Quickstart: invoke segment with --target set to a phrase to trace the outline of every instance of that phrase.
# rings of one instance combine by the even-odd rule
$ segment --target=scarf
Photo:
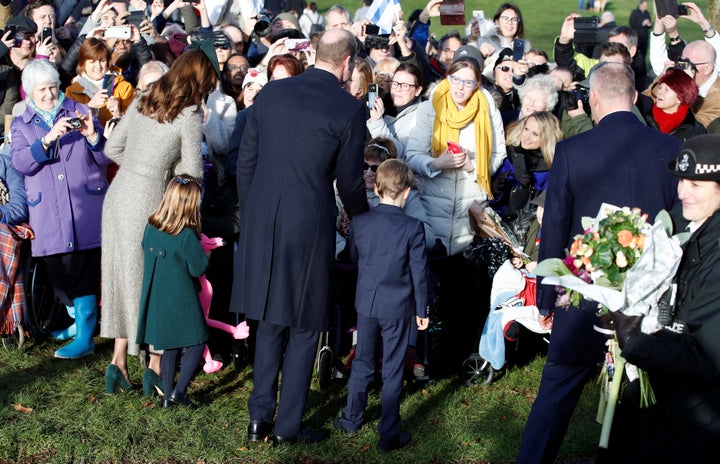
[[[657,124],[660,131],[665,134],[669,134],[679,126],[684,120],[689,110],[689,106],[681,103],[678,109],[675,113],[670,114],[665,112],[654,104],[652,108],[652,114]]]
[[[475,138],[475,154],[477,183],[491,199],[490,174],[490,161],[492,146],[492,130],[490,122],[489,106],[481,90],[476,90],[468,100],[464,109],[459,110],[451,97],[449,81],[445,78],[436,88],[432,102],[436,115],[433,126],[432,145],[432,156],[436,157],[446,150],[448,141],[458,142],[460,129],[474,122]]]
[[[56,118],[62,106],[65,96],[62,91],[58,91],[58,101],[54,107],[50,110],[43,110],[36,106],[35,102],[29,96],[26,100],[27,105],[38,115],[41,117],[48,127],[52,128],[54,124]]]

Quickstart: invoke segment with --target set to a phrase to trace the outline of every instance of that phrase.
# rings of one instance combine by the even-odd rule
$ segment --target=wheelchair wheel
[[[42,335],[48,335],[56,328],[55,325],[62,311],[65,311],[65,307],[57,300],[53,289],[48,280],[46,270],[44,264],[41,260],[32,260],[28,273],[27,284],[27,296],[26,301],[31,321],[35,329]]]
[[[319,387],[322,391],[329,387],[332,375],[333,361],[333,355],[332,351],[328,346],[324,346],[320,351],[317,362],[317,370]]]
[[[483,359],[478,353],[472,353],[463,363],[461,369],[461,376],[463,381],[466,386],[481,385],[487,385],[491,383],[494,377],[495,371],[487,360]]]

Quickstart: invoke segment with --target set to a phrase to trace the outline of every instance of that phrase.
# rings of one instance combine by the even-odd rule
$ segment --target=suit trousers
[[[254,387],[248,401],[248,408],[250,419],[272,423],[277,406],[274,434],[283,437],[293,437],[299,433],[312,377],[319,336],[319,332],[295,327],[282,326],[262,321],[258,321],[254,363]],[[282,383],[280,387],[280,400],[278,405],[277,395],[278,387],[278,375],[282,363]]]
[[[396,319],[380,319],[358,315],[358,340],[348,386],[348,400],[342,414],[342,425],[346,430],[355,431],[362,425],[368,397],[367,389],[374,376],[376,353],[380,335],[382,339],[382,362],[381,419],[378,425],[378,430],[381,441],[394,439],[401,431],[400,404],[403,380],[405,354],[407,349],[412,318]]]
[[[518,458],[517,464],[553,463],[558,453],[574,410],[579,400],[586,383],[595,368],[595,364],[568,365],[546,362],[543,371],[537,397],[533,405],[524,430]]]

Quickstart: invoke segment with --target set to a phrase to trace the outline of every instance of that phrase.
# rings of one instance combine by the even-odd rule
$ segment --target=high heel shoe
[[[161,378],[153,369],[147,368],[144,373],[142,378],[143,388],[143,394],[146,396],[153,396],[156,392],[160,397],[164,397],[162,381]]]
[[[117,389],[124,391],[132,390],[134,387],[132,383],[128,382],[118,367],[112,364],[109,364],[105,373],[105,388],[107,394],[114,394]]]

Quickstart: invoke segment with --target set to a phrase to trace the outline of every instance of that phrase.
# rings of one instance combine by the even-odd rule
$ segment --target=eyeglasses
[[[515,16],[516,17],[503,16],[505,15],[499,17],[500,21],[506,24],[511,23],[519,23],[519,17]]]
[[[226,67],[228,70],[229,71],[241,70],[242,72],[246,72],[249,70],[249,66],[245,65],[226,65]]]
[[[413,88],[418,86],[415,84],[403,83],[395,81],[392,81],[391,86],[392,89],[399,89],[402,91],[408,91],[411,87]]]
[[[503,65],[504,66],[499,66],[499,68],[502,72],[506,72],[511,71],[511,67]]]
[[[456,53],[456,50],[453,50],[449,48],[443,48],[439,51],[453,55]]]
[[[374,173],[376,172],[379,166],[380,165],[369,165],[368,163],[364,162],[364,169],[365,171],[369,169]]]
[[[457,86],[462,86],[467,89],[471,89],[475,87],[477,85],[477,81],[472,79],[468,80],[461,79],[453,75],[449,75],[448,78],[451,84]]]

